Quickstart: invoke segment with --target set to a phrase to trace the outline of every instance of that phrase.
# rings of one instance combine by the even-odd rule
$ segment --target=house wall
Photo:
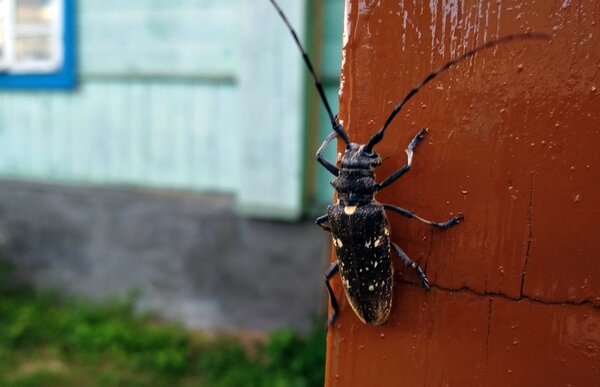
[[[203,2],[176,1],[167,3],[153,2],[86,1],[79,3],[77,13],[79,60],[79,87],[73,91],[59,92],[4,92],[0,94],[0,174],[5,177],[73,183],[114,184],[189,188],[203,190],[236,191],[239,160],[229,155],[236,154],[239,115],[226,113],[228,109],[237,109],[239,102],[236,67],[239,60],[237,45],[239,26],[237,22],[238,1]]]
[[[51,288],[65,294],[83,295],[99,299],[125,296],[130,290],[138,289],[138,309],[153,309],[197,327],[274,328],[289,325],[306,329],[323,304],[322,275],[327,247],[325,234],[311,221],[279,222],[299,219],[306,209],[307,175],[315,189],[311,200],[323,204],[330,200],[329,176],[316,175],[315,146],[307,139],[311,136],[323,138],[330,129],[326,120],[317,136],[306,119],[307,101],[316,97],[300,55],[282,21],[267,1],[243,0],[195,1],[188,0],[158,1],[91,0],[77,3],[78,88],[63,92],[0,91],[0,258],[15,263],[19,277],[43,289]],[[339,72],[343,1],[312,2],[289,0],[280,3],[304,40],[309,25],[323,23],[312,47],[324,46],[314,60],[324,70],[329,99],[337,107],[337,76]],[[335,158],[334,145],[328,151]]]
[[[290,35],[269,3],[246,0],[201,1],[177,0],[166,2],[122,1],[81,1],[76,11],[79,85],[75,90],[62,92],[12,91],[0,92],[0,177],[78,184],[116,185],[177,188],[233,193],[237,198],[237,207],[245,215],[296,219],[303,211],[305,157],[315,152],[306,148],[304,65]],[[339,64],[342,2],[329,0],[323,7],[329,17],[324,24],[325,49],[336,47],[333,59],[325,58],[328,75],[339,73]],[[304,36],[307,5],[305,1],[282,1],[282,6],[300,35]],[[332,102],[337,106],[337,96],[333,95]],[[330,89],[335,93],[335,81]],[[331,12],[332,4],[338,13]]]

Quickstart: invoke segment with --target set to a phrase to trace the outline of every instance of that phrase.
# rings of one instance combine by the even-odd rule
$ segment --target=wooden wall
[[[380,180],[407,163],[404,149],[419,128],[428,127],[427,136],[416,150],[412,170],[377,196],[379,202],[399,205],[429,219],[442,220],[462,211],[466,220],[450,230],[434,229],[416,221],[390,213],[392,239],[426,270],[433,289],[425,292],[413,271],[405,270],[394,257],[396,270],[391,318],[386,325],[375,327],[359,322],[346,300],[338,277],[333,284],[341,304],[339,319],[328,335],[326,386],[600,386],[600,240],[595,226],[600,213],[599,196],[600,140],[599,78],[600,48],[600,8],[596,0],[556,1],[511,0],[403,2],[347,0],[340,116],[352,139],[363,143],[382,125],[395,105],[432,70],[469,49],[497,37],[529,30],[551,34],[550,42],[517,41],[482,52],[433,80],[403,108],[376,149],[386,159],[377,174]]]
[[[227,192],[237,196],[239,210],[250,215],[295,218],[303,211],[305,158],[315,152],[306,148],[304,68],[299,53],[280,19],[267,1],[243,0],[195,1],[190,0],[148,1],[79,1],[77,13],[79,64],[79,85],[76,90],[63,92],[0,92],[0,177],[26,179],[75,184],[117,184]],[[309,7],[305,0],[281,2],[291,21],[304,38]],[[326,33],[325,47],[341,47],[340,34]],[[333,15],[338,22],[332,29],[341,32],[341,15]],[[335,74],[339,71],[339,60],[329,60]]]

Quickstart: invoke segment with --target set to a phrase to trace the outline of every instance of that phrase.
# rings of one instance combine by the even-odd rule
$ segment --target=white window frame
[[[49,25],[18,24],[16,14],[18,0],[0,0],[0,14],[2,15],[4,22],[0,27],[2,30],[0,32],[4,37],[4,45],[2,53],[0,57],[0,71],[15,74],[42,74],[56,72],[62,67],[64,55],[64,44],[63,40],[64,20],[64,0],[48,0],[53,3],[56,14],[51,20]],[[37,36],[48,36],[50,44],[50,56],[44,59],[38,58],[29,58],[24,60],[20,60],[16,57],[15,46],[16,39],[19,37],[35,37]]]

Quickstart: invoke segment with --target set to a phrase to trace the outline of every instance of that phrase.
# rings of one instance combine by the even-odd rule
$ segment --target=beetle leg
[[[327,136],[322,144],[318,149],[316,155],[317,161],[323,166],[331,173],[336,176],[338,176],[339,170],[335,165],[325,158],[322,154],[325,148],[338,134],[334,131]]]
[[[451,227],[461,222],[465,217],[461,214],[451,218],[444,222],[436,222],[424,219],[417,215],[405,209],[393,205],[383,204],[384,208],[409,218],[413,218],[418,220],[422,222],[437,228],[446,229]]]
[[[315,223],[326,231],[331,232],[331,229],[329,225],[325,224],[324,224],[327,220],[328,222],[328,215],[326,214],[322,216],[321,216],[316,219]]]
[[[332,311],[331,317],[329,318],[328,323],[329,326],[333,325],[337,316],[338,306],[337,300],[329,282],[332,276],[339,271],[338,261],[336,260],[329,268],[326,272],[325,277],[325,283],[329,293]]]
[[[407,147],[405,151],[408,159],[407,164],[402,167],[382,181],[381,183],[377,184],[377,191],[378,191],[393,183],[399,178],[409,171],[412,165],[413,152],[414,148],[418,145],[423,138],[426,132],[425,127],[418,132],[412,140]]]
[[[402,262],[405,266],[415,270],[422,284],[427,291],[431,289],[429,281],[421,267],[409,258],[405,252],[395,243],[391,242],[391,246],[392,245],[396,253]]]
[[[331,317],[329,318],[328,323],[329,326],[333,325],[337,316],[338,306],[337,300],[329,282],[332,276],[339,271],[338,261],[336,260],[329,268],[326,272],[325,277],[325,283],[329,293],[332,311]],[[326,231],[331,232],[331,229],[329,225],[323,224],[324,222],[328,221],[328,215],[326,214],[317,218],[316,223],[318,225]]]

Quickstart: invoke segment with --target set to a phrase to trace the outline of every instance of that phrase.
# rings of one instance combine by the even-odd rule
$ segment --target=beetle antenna
[[[314,82],[320,97],[327,112],[333,129],[344,141],[347,146],[351,143],[348,135],[332,112],[331,108],[327,99],[321,82],[318,77],[310,60],[298,37],[296,32],[278,4],[277,4],[275,0],[270,0],[283,20],[294,39],[298,47],[302,54],[304,61],[314,80]]]
[[[479,51],[496,46],[500,44],[516,40],[549,40],[550,36],[545,34],[533,33],[525,33],[521,34],[508,35],[488,42],[468,51],[464,54],[451,60],[442,66],[432,72],[421,82],[410,90],[401,102],[395,106],[392,112],[383,125],[370,139],[365,147],[365,151],[370,152],[376,144],[382,140],[386,129],[405,104],[424,86],[438,75],[452,66],[474,55]]]

